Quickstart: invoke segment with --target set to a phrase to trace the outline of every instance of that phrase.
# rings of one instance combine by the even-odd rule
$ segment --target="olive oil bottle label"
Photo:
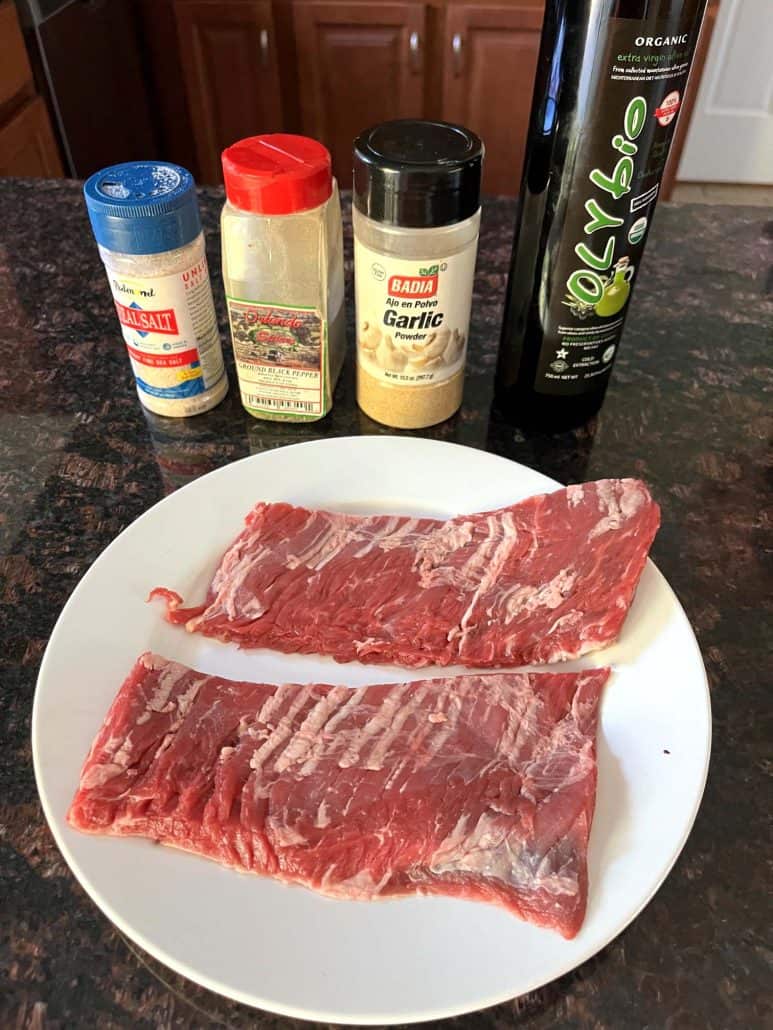
[[[679,20],[653,21],[614,18],[611,25],[601,74],[590,85],[589,101],[579,109],[587,112],[574,155],[565,156],[574,163],[571,193],[564,202],[567,206],[561,241],[549,251],[550,268],[543,271],[542,281],[551,283],[541,314],[544,335],[533,387],[540,393],[571,395],[595,388],[611,371],[675,128],[699,28],[685,31]]]
[[[242,403],[252,414],[278,420],[284,417],[317,419],[327,412],[325,376],[327,343],[327,323],[315,309],[255,302],[227,296],[230,326]]]
[[[476,254],[476,243],[471,243],[460,252],[444,259],[397,259],[373,250],[355,240],[355,277],[358,363],[370,374],[383,382],[404,386],[433,384],[448,380],[464,366],[471,307],[471,290]]]

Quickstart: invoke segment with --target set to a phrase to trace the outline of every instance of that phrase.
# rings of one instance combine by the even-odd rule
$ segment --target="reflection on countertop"
[[[598,418],[580,430],[553,436],[522,433],[491,416],[492,383],[515,207],[512,201],[490,200],[484,206],[464,404],[456,417],[416,434],[495,451],[564,482],[632,474],[646,478],[663,508],[663,524],[652,555],[675,589],[697,631],[711,681],[716,730],[708,789],[693,833],[668,882],[633,925],[596,957],[560,980],[507,1005],[456,1021],[461,1026],[577,1027],[664,1026],[748,1030],[770,1018],[771,973],[765,959],[767,882],[763,862],[770,816],[760,783],[769,748],[758,718],[770,695],[763,661],[772,605],[763,562],[772,506],[765,479],[773,421],[770,350],[773,321],[772,224],[766,209],[660,205],[607,400]],[[356,409],[351,353],[326,419],[302,426],[254,421],[240,407],[230,355],[231,392],[213,412],[184,421],[153,417],[139,406],[78,183],[0,180],[0,592],[3,627],[0,685],[4,756],[0,810],[0,968],[6,971],[0,1023],[11,1026],[302,1027],[303,1023],[257,1013],[226,1001],[163,968],[121,937],[75,883],[51,839],[38,804],[30,756],[29,723],[36,673],[55,618],[83,572],[118,532],[163,496],[215,467],[274,447],[329,436],[389,433]],[[217,226],[222,194],[203,190],[202,211],[223,339],[227,341]],[[347,267],[351,301],[351,237],[347,210]]]

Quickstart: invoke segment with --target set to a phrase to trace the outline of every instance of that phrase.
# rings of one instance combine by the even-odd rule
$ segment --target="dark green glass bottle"
[[[496,383],[497,406],[509,421],[522,425],[557,431],[581,424],[601,407],[618,347],[682,101],[706,0],[547,0],[521,188],[519,213],[509,277]]]

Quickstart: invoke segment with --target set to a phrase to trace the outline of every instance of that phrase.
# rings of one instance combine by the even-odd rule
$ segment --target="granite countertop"
[[[597,956],[556,982],[508,1004],[452,1022],[469,1027],[578,1028],[751,1028],[771,1025],[773,993],[765,848],[770,845],[770,746],[762,718],[770,697],[771,598],[769,565],[771,494],[766,479],[772,423],[770,348],[773,322],[770,213],[758,208],[660,205],[611,386],[600,416],[580,430],[553,436],[520,433],[490,415],[492,381],[514,213],[513,201],[491,200],[484,208],[465,399],[459,415],[422,435],[487,449],[534,467],[563,482],[633,474],[647,480],[664,511],[652,556],[677,592],[696,631],[709,675],[714,715],[713,755],[706,794],[692,834],[666,883],[634,923]],[[251,1010],[214,995],[162,967],[117,932],[74,880],[53,842],[39,807],[31,760],[30,715],[37,671],[54,621],[74,586],[102,549],[131,521],[184,482],[242,456],[297,441],[334,435],[387,433],[355,408],[351,354],[329,417],[306,426],[254,422],[241,408],[235,390],[211,413],[183,422],[145,415],[134,392],[106,282],[76,183],[2,180],[0,186],[0,591],[2,631],[0,695],[0,1025],[12,1027],[300,1027],[304,1024]],[[221,193],[203,190],[202,208],[224,341],[226,337],[217,229]]]

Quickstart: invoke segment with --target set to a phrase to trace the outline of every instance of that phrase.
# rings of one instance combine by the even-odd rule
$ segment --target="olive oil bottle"
[[[495,387],[498,407],[507,419],[519,425],[558,430],[581,424],[600,408],[617,351],[684,93],[706,0],[547,0],[520,195],[519,221],[515,235]]]

